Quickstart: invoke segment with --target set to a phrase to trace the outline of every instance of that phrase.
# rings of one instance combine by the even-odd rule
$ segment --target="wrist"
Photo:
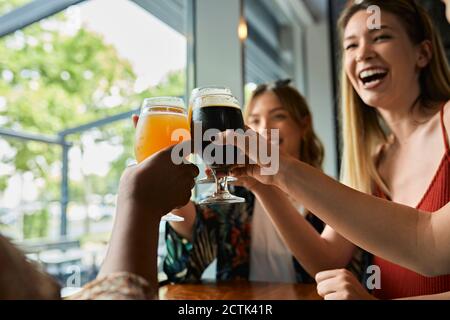
[[[279,165],[279,169],[277,173],[275,174],[274,179],[274,185],[286,192],[288,192],[289,186],[289,174],[293,172],[294,168],[293,168],[295,163],[297,160],[291,157],[285,156],[281,156],[280,154]]]
[[[145,206],[138,203],[140,202],[130,200],[125,203],[118,204],[117,209],[117,219],[126,219],[130,223],[135,223],[138,225],[148,225],[146,226],[158,225],[162,216],[166,213],[160,208],[156,206]]]

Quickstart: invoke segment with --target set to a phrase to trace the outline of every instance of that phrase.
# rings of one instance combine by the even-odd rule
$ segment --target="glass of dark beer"
[[[194,146],[194,152],[201,157],[204,163],[212,170],[215,181],[216,189],[214,193],[201,201],[200,204],[221,203],[240,203],[245,202],[245,199],[232,195],[228,189],[228,182],[227,177],[231,168],[236,165],[240,164],[238,160],[244,159],[240,150],[233,146],[229,145],[225,145],[221,146],[212,144],[213,137],[218,133],[230,129],[236,130],[240,128],[243,132],[245,128],[241,110],[237,99],[230,94],[206,94],[196,98],[193,104],[191,123],[191,135]]]
[[[202,87],[194,88],[191,93],[189,101],[188,116],[189,123],[191,123],[193,104],[196,98],[201,96],[213,94],[219,94],[232,95],[231,89],[226,87],[220,86],[208,86]],[[212,177],[207,177],[203,178],[196,179],[196,184],[204,184],[215,183],[215,179]],[[228,183],[236,181],[237,179],[233,177],[228,177],[227,179]]]

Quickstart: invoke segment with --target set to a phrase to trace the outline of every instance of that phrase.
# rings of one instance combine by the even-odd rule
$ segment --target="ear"
[[[418,46],[418,50],[417,65],[420,68],[425,68],[429,63],[430,62],[433,55],[432,50],[432,44],[430,40],[425,40]]]

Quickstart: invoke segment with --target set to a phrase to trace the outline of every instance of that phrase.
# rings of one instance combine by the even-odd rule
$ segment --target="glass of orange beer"
[[[183,138],[176,140],[172,139],[172,133],[178,129],[185,129],[186,134],[185,138],[190,139],[189,130],[189,124],[183,100],[176,97],[156,97],[144,99],[136,129],[135,138],[135,154],[137,162],[140,163],[148,157],[161,150],[172,145],[182,142]],[[162,217],[162,221],[184,221],[182,217],[170,213]]]

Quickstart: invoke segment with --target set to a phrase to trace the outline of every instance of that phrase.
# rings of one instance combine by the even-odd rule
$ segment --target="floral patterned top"
[[[170,282],[194,282],[199,281],[204,270],[217,258],[217,267],[216,280],[224,280],[249,279],[249,270],[252,218],[255,202],[255,197],[250,191],[241,187],[235,187],[234,194],[245,199],[245,203],[240,204],[196,206],[196,219],[192,243],[183,238],[174,231],[170,224],[166,224],[166,235],[167,255],[164,261],[164,270]],[[292,258],[298,282],[309,283],[314,281],[296,260]],[[313,215],[309,213],[306,218],[318,232],[322,232],[324,226],[323,222]]]

